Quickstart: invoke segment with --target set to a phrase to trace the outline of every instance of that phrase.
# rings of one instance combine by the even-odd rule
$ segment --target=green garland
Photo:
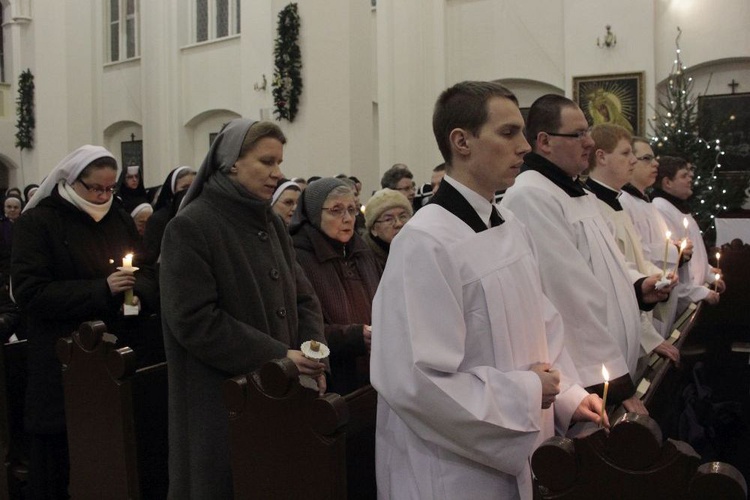
[[[272,84],[275,109],[274,113],[278,121],[284,119],[292,122],[297,114],[299,101],[303,86],[301,75],[302,62],[301,53],[298,42],[300,27],[300,19],[296,3],[290,3],[278,14],[278,35],[275,41],[274,53],[275,63],[274,76]]]
[[[20,74],[18,88],[19,95],[16,101],[18,121],[17,120],[16,147],[22,149],[33,149],[33,134],[35,126],[34,107],[34,76],[28,68]]]

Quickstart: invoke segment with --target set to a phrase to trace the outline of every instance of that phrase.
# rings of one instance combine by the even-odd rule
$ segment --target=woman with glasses
[[[380,266],[384,269],[392,241],[413,214],[412,207],[408,200],[401,192],[386,188],[375,193],[369,200],[365,206],[366,231],[363,238],[373,252]]]
[[[134,250],[138,236],[133,220],[113,199],[118,167],[114,156],[102,147],[87,145],[77,149],[64,158],[46,178],[15,224],[11,264],[12,293],[26,318],[28,343],[28,382],[25,407],[25,428],[31,435],[29,498],[67,498],[68,458],[61,367],[55,352],[56,340],[70,335],[84,321],[103,320],[110,331],[119,338],[117,347],[133,344],[126,332],[134,331],[138,317],[123,317],[122,308],[125,291],[133,290],[143,308],[140,316],[144,317],[157,298],[148,292],[155,290],[154,283],[142,270],[135,273],[117,270],[124,256]],[[134,347],[137,355],[142,349]]]
[[[221,393],[225,379],[254,371],[270,360],[287,357],[293,361],[301,373],[316,378],[320,394],[325,392],[324,364],[305,358],[299,349],[305,340],[323,341],[323,325],[319,304],[307,280],[297,264],[286,226],[272,211],[270,201],[282,174],[280,169],[286,137],[275,123],[236,119],[229,122],[216,137],[176,216],[167,225],[162,244],[160,275],[163,326],[169,373],[169,498],[182,499],[195,498],[232,499],[233,490],[229,443],[229,416]]]
[[[335,393],[346,394],[369,383],[369,359],[368,354],[371,338],[371,305],[380,279],[381,271],[372,253],[354,228],[357,206],[354,190],[342,179],[324,178],[309,185],[302,195],[290,228],[298,260],[320,300],[325,326],[325,335],[330,351],[331,379],[329,387]]]
[[[141,166],[131,166],[123,168],[117,181],[116,190],[116,194],[127,212],[132,212],[138,205],[149,202],[149,197],[144,185],[143,170]]]

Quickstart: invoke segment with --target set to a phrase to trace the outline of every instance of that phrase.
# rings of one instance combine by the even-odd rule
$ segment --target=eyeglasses
[[[635,158],[639,161],[643,161],[648,163],[652,162],[655,158],[655,156],[653,155],[648,154]]]
[[[358,213],[358,209],[354,206],[344,207],[339,205],[332,207],[322,207],[322,210],[326,210],[332,216],[336,218],[344,218],[344,215],[347,214],[354,219]]]
[[[375,221],[376,223],[380,223],[386,225],[393,226],[398,221],[404,224],[412,217],[407,213],[403,213],[397,216],[391,216],[389,215]]]
[[[591,135],[591,128],[588,129],[571,133],[566,133],[544,132],[548,135],[558,137],[574,138],[580,140]]]
[[[407,193],[409,192],[416,191],[416,185],[413,183],[411,186],[399,188],[395,188],[396,190]]]
[[[86,189],[90,192],[94,193],[98,195],[107,194],[112,194],[116,188],[116,184],[105,188],[98,186],[90,186],[85,183],[82,179],[77,179],[84,187]]]

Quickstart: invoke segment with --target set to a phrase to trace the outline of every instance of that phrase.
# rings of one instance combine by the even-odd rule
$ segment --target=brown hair
[[[242,158],[248,151],[252,150],[261,139],[268,137],[276,139],[283,144],[286,144],[287,139],[279,126],[271,122],[265,121],[257,122],[250,126],[244,138],[238,158]]]
[[[661,188],[662,186],[662,180],[665,178],[673,180],[679,171],[683,169],[690,169],[689,162],[683,158],[672,156],[660,156],[658,160],[659,166],[655,186]]]
[[[500,97],[508,99],[518,105],[518,101],[515,95],[507,88],[497,82],[465,81],[453,86],[442,92],[435,105],[433,115],[433,131],[440,151],[447,165],[451,166],[452,154],[449,136],[452,130],[459,128],[469,131],[472,135],[477,136],[481,127],[485,124],[488,118],[488,101],[494,97]]]
[[[602,150],[606,153],[612,153],[617,146],[620,140],[624,139],[630,143],[632,139],[632,134],[621,126],[613,124],[601,124],[593,127],[591,131],[591,136],[596,145],[592,149],[589,156],[589,167],[593,169],[596,165],[596,150]]]

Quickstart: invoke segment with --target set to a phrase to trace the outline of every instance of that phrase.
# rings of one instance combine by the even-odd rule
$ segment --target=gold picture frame
[[[580,107],[591,125],[597,125],[603,123],[613,123],[623,126],[635,135],[643,135],[644,131],[645,98],[643,88],[644,76],[643,72],[632,73],[573,77],[573,99]]]

